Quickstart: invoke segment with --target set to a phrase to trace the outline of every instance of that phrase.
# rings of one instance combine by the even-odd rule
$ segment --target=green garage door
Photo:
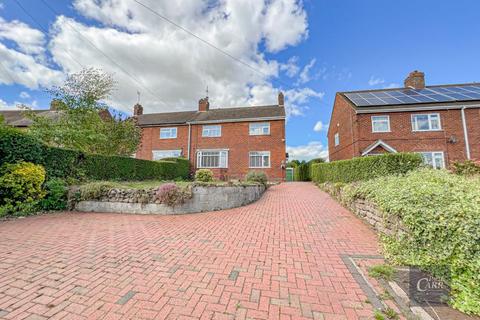
[[[294,168],[286,168],[286,180],[287,182],[292,181],[294,181]]]

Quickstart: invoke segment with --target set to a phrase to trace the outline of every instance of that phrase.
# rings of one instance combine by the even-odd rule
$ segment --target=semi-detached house
[[[286,153],[284,96],[279,92],[277,105],[210,109],[208,98],[201,99],[198,106],[198,110],[192,111],[143,114],[143,107],[138,104],[134,107],[134,115],[138,125],[142,130],[141,144],[135,155],[138,159],[157,160],[169,157],[184,157],[190,160],[193,170],[204,168],[211,169],[216,177],[223,180],[234,179],[243,179],[249,171],[264,171],[270,180],[281,181],[285,180]]]
[[[388,152],[414,152],[422,154],[426,163],[438,168],[448,167],[453,161],[480,160],[480,83],[426,86],[424,73],[415,70],[405,79],[405,88],[346,92],[337,92],[328,132],[329,154],[330,161],[380,154]]]

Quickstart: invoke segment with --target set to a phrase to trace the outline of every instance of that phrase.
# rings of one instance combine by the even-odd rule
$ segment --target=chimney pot
[[[198,110],[201,112],[205,112],[209,110],[209,101],[207,96],[206,98],[200,99],[199,102],[199,106]]]
[[[278,105],[280,106],[284,106],[284,96],[283,92],[279,92],[278,97]]]
[[[138,116],[143,114],[143,106],[138,103],[134,105],[134,110],[133,114],[134,116]]]
[[[416,70],[412,72],[411,72],[405,80],[404,83],[405,87],[408,88],[421,89],[425,88],[425,77],[424,73]]]

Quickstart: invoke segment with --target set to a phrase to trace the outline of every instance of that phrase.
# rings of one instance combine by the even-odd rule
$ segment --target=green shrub
[[[115,184],[105,181],[95,181],[97,182],[92,182],[80,186],[75,195],[76,201],[89,200],[96,200],[100,199],[103,195],[111,189],[115,187]]]
[[[339,182],[348,183],[356,181],[368,180],[376,177],[397,174],[403,174],[411,170],[417,169],[422,166],[423,162],[422,155],[410,153],[395,153],[376,156],[355,158],[350,160],[342,160],[329,163],[318,163],[312,165],[312,180],[317,183],[332,182]]]
[[[200,169],[196,171],[195,176],[195,181],[202,182],[213,182],[214,180],[214,176],[212,171],[208,169]]]
[[[266,185],[268,181],[268,177],[267,176],[264,172],[260,171],[251,171],[247,173],[246,177],[246,181],[250,182],[254,182]]]
[[[310,179],[310,167],[308,163],[304,162],[302,163],[300,163],[294,170],[294,180],[297,181],[309,181]]]
[[[454,165],[454,171],[456,174],[463,175],[467,176],[480,175],[480,162],[475,162],[471,160],[466,160],[468,161],[459,162],[455,162]]]
[[[0,127],[0,166],[4,163],[13,163],[21,161],[25,161],[43,165],[47,173],[48,179],[57,178],[69,179],[69,183],[82,178],[97,180],[140,180],[155,179],[159,180],[188,179],[190,170],[188,160],[178,158],[171,161],[150,161],[117,156],[90,155],[77,151],[45,146],[37,140],[27,134],[16,129],[5,127]]]
[[[391,236],[383,236],[382,241],[386,257],[393,263],[417,266],[448,282],[452,290],[453,306],[463,312],[480,315],[480,177],[473,178],[456,175],[445,170],[423,169],[410,172],[403,176],[391,176],[378,178],[360,183],[347,189],[351,198],[365,198],[377,204],[385,214],[384,220],[399,220],[404,229]]]
[[[45,198],[40,201],[40,208],[44,210],[63,210],[67,208],[67,194],[68,190],[67,185],[63,180],[56,178],[47,181],[44,185],[46,192]]]
[[[6,214],[29,213],[33,210],[38,201],[43,198],[44,194],[42,186],[45,180],[45,170],[42,166],[27,162],[19,162],[15,164],[3,164],[0,170],[0,200],[1,214],[5,215]]]

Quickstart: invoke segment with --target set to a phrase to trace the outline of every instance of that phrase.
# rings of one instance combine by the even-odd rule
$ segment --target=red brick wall
[[[328,139],[329,157],[330,161],[345,159],[349,159],[355,156],[354,141],[356,128],[354,122],[355,116],[355,112],[352,106],[339,94],[337,94],[335,100],[334,106],[331,117],[328,134],[327,133]],[[339,133],[340,143],[337,147],[334,144],[334,136],[337,132]]]
[[[468,131],[468,137],[469,141],[471,158],[476,160],[480,160],[480,108],[473,109],[466,109],[465,112]]]
[[[390,126],[391,132],[387,133],[372,133],[371,116],[378,115],[387,115],[387,113],[369,114],[357,114],[358,131],[359,135],[356,144],[358,144],[358,153],[354,156],[360,156],[363,150],[376,141],[380,139],[395,149],[400,152],[444,151],[445,155],[445,160],[447,164],[452,161],[462,160],[466,159],[465,148],[465,144],[460,110],[444,110],[440,111],[432,111],[388,113],[390,120]],[[441,121],[442,130],[438,131],[424,132],[416,132],[412,131],[411,114],[424,114],[426,113],[439,113]],[[448,139],[453,136],[457,139],[457,143],[449,143]]]
[[[249,135],[249,122],[243,122],[221,123],[222,129],[222,133],[221,137],[202,137],[202,129],[203,125],[192,125],[191,132],[191,148],[190,157],[192,165],[196,170],[196,151],[202,149],[229,149],[228,164],[228,169],[212,169],[217,178],[228,179],[243,179],[249,170],[261,171],[265,172],[270,180],[281,181],[285,180],[285,171],[282,167],[282,161],[285,162],[286,149],[285,138],[285,120],[270,121],[270,135],[254,136]],[[142,129],[142,141],[141,146],[137,154],[137,158],[146,159],[152,159],[152,150],[159,150],[182,149],[184,157],[187,157],[188,133],[188,125],[177,126],[177,139],[159,139],[160,127],[150,127]],[[270,168],[260,169],[249,169],[249,151],[270,151]]]
[[[459,109],[433,111],[403,112],[360,114],[352,116],[348,102],[341,96],[337,94],[328,135],[330,156],[331,161],[361,156],[363,150],[378,140],[381,140],[400,152],[444,151],[446,164],[456,161],[461,161],[467,158],[461,113]],[[480,108],[465,110],[466,115],[470,149],[472,159],[480,159]],[[436,113],[440,114],[442,130],[427,132],[412,132],[411,114]],[[376,115],[390,115],[390,133],[372,133],[371,117]],[[340,135],[340,146],[334,148],[334,133],[338,131]],[[456,139],[455,143],[448,142],[452,136]],[[336,128],[336,123],[340,123],[340,127]],[[345,127],[351,127],[350,133]]]

